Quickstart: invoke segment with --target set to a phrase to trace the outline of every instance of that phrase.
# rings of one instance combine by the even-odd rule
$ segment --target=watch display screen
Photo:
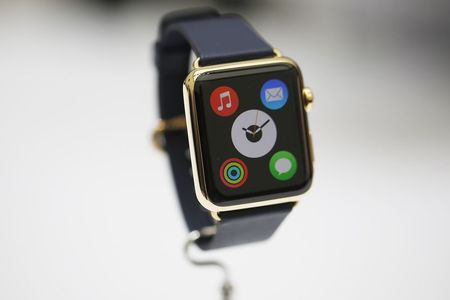
[[[300,74],[296,68],[288,64],[279,64],[269,66],[202,74],[196,81],[194,89],[202,159],[207,196],[213,203],[224,204],[260,201],[301,194],[307,190],[311,184],[312,172],[306,115],[300,96]]]

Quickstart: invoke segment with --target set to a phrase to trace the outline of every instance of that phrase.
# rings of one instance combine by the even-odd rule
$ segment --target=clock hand
[[[259,129],[255,130],[254,134],[255,134],[262,130],[262,128],[270,122],[270,119],[269,119],[266,121],[259,127],[257,128]]]
[[[252,131],[247,128],[241,128],[247,133],[249,133],[253,135],[254,134],[253,131]]]
[[[266,124],[270,122],[270,119],[266,120],[260,127],[260,129],[264,127]]]
[[[257,110],[256,113],[255,123],[254,126],[257,127],[258,120],[259,110]],[[256,131],[251,134],[255,135]]]

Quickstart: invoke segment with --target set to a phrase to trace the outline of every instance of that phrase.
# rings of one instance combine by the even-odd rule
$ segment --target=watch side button
[[[304,102],[304,107],[307,112],[311,110],[314,99],[314,95],[311,89],[307,87],[304,87],[302,91],[302,95],[304,99],[305,103]]]

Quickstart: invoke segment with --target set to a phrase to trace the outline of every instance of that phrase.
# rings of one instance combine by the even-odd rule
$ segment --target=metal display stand
[[[202,267],[205,266],[214,266],[222,270],[223,274],[223,281],[221,289],[222,300],[231,300],[232,290],[233,292],[233,287],[231,283],[229,274],[228,269],[225,264],[217,260],[201,260],[192,256],[190,252],[190,248],[194,245],[197,240],[203,237],[207,237],[211,236],[215,234],[215,227],[206,227],[200,230],[196,230],[189,233],[183,248],[186,259],[191,263],[196,266]]]

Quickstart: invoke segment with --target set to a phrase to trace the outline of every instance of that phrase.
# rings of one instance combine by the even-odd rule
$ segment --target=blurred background
[[[156,76],[152,56],[158,21],[167,11],[194,6],[213,6],[224,12],[242,13],[270,43],[300,64],[307,85],[315,91],[316,101],[310,116],[316,159],[316,175],[313,187],[270,241],[197,255],[221,258],[230,265],[237,299],[450,299],[450,2],[443,0],[355,0],[151,1],[12,1],[0,0],[0,299],[219,299],[220,271],[194,268],[184,260],[181,249],[186,231],[178,206],[166,156],[151,147],[149,140],[151,129],[157,122]]]

